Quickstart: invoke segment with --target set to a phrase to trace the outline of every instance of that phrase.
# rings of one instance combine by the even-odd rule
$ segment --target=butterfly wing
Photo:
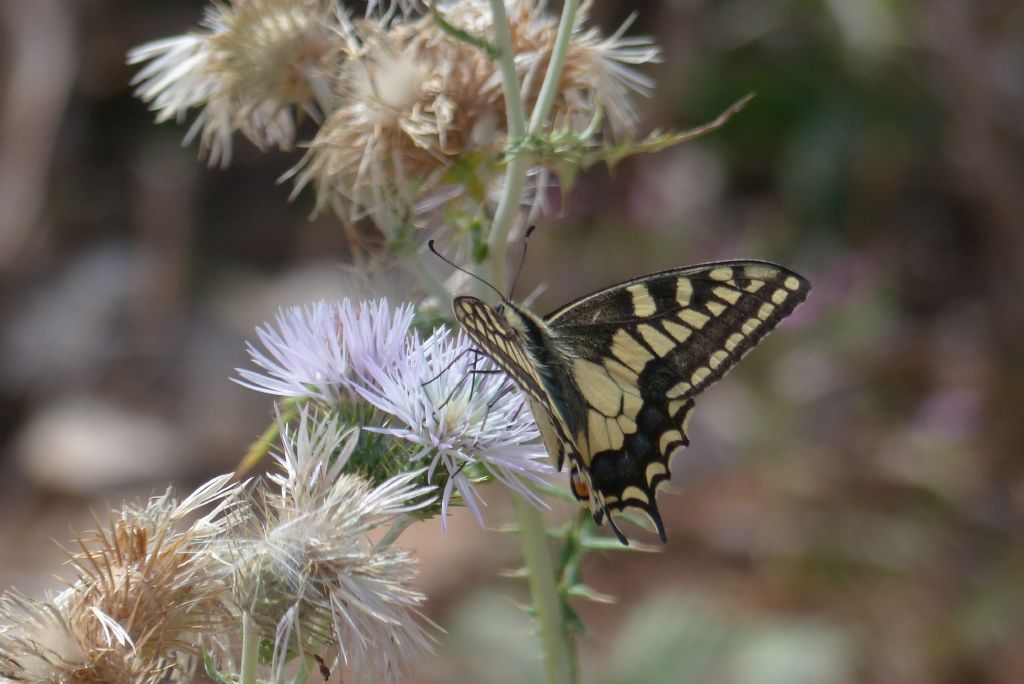
[[[601,502],[593,500],[597,493],[590,488],[586,467],[572,435],[578,432],[579,421],[586,415],[586,407],[557,350],[549,348],[546,326],[540,319],[512,304],[507,304],[508,312],[519,325],[512,324],[505,315],[477,298],[464,296],[454,299],[454,310],[457,320],[476,345],[512,378],[524,391],[546,449],[560,471],[566,458],[570,460],[570,478],[571,490],[578,500],[589,501],[593,510],[601,509]],[[628,542],[616,527],[615,532],[624,543]]]
[[[575,442],[597,504],[593,511],[599,523],[604,513],[636,507],[649,516],[663,541],[666,537],[655,499],[656,486],[670,478],[669,464],[672,456],[688,444],[686,426],[696,395],[718,379],[805,299],[810,287],[804,278],[782,267],[759,261],[731,261],[675,269],[637,278],[577,300],[553,312],[544,319],[556,347],[570,360],[571,372],[586,407],[586,416],[577,416]]]

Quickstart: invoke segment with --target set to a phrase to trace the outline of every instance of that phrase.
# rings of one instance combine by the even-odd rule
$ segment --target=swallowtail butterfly
[[[560,469],[568,458],[571,490],[578,500],[587,501],[598,524],[607,519],[622,543],[628,543],[610,514],[637,507],[650,518],[663,543],[667,538],[655,497],[657,486],[670,478],[670,459],[688,445],[687,424],[697,395],[716,381],[807,297],[810,287],[804,277],[771,263],[743,259],[677,268],[631,279],[572,302],[541,318],[509,300],[493,307],[479,299],[463,295],[454,300],[455,317],[474,342],[524,390],[548,452]]]

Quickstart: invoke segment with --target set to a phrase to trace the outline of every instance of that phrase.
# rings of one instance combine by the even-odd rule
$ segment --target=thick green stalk
[[[543,518],[539,510],[521,496],[515,496],[515,502],[528,580],[536,619],[539,625],[547,684],[570,684],[574,681],[571,650],[562,612],[561,602],[555,576],[554,561],[549,544]]]
[[[510,36],[503,0],[491,0],[494,13],[495,37],[500,53],[499,63],[506,102],[509,141],[505,183],[490,231],[488,247],[490,269],[489,280],[501,289],[507,284],[505,271],[507,259],[508,237],[516,218],[529,167],[529,155],[522,145],[528,136],[537,136],[542,133],[557,92],[569,45],[580,0],[566,0],[564,6],[550,62],[527,131],[518,78],[516,74]]]

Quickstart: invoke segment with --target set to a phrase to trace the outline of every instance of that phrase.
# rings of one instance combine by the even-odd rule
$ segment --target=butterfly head
[[[477,298],[469,296],[455,297],[453,304],[456,317],[464,329],[472,330],[480,328],[494,332],[500,331],[505,334],[513,333],[524,334],[530,327],[531,314],[522,309],[510,301],[506,300],[492,306]]]

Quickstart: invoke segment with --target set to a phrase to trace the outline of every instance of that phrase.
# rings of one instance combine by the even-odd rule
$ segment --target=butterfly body
[[[571,490],[578,499],[587,501],[598,524],[607,518],[621,541],[627,543],[610,514],[634,507],[648,515],[663,542],[666,536],[655,498],[657,486],[670,478],[670,459],[689,443],[685,432],[695,396],[719,378],[804,299],[810,288],[806,280],[785,268],[760,261],[730,261],[673,269],[629,280],[567,304],[543,318],[507,300],[494,307],[474,297],[457,297],[454,303],[456,317],[473,341],[525,391],[546,448],[559,470],[568,458]]]

